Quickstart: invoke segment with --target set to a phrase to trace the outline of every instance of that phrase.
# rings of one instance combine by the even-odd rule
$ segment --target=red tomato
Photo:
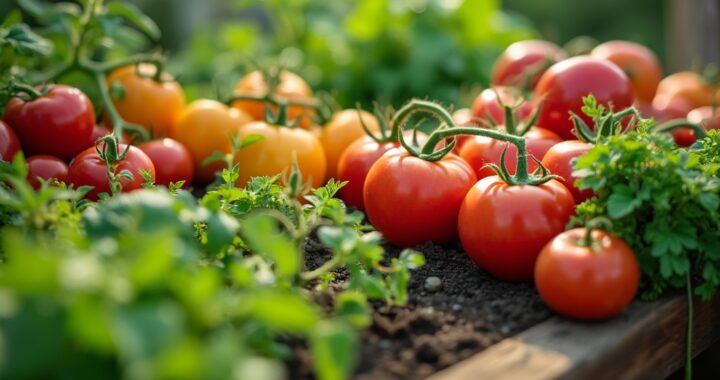
[[[648,48],[640,44],[628,41],[608,41],[597,46],[590,52],[591,56],[601,59],[605,59],[611,61],[623,70],[630,79],[636,98],[643,101],[648,102],[652,101],[659,83],[662,78],[662,69],[659,61],[655,54]]]
[[[501,156],[505,147],[509,145],[505,159],[506,166],[510,173],[514,175],[517,165],[517,148],[512,144],[487,137],[481,136],[472,136],[467,139],[458,153],[474,170],[479,179],[494,175],[494,171],[485,165],[492,163],[499,165]],[[554,133],[546,129],[536,127],[532,127],[525,135],[526,147],[528,153],[540,161],[551,147],[563,140]],[[527,162],[529,171],[534,171],[538,166],[535,161],[528,157]]]
[[[511,44],[500,56],[494,64],[492,72],[491,83],[495,85],[503,85],[519,87],[524,87],[526,83],[530,84],[529,89],[535,88],[539,78],[548,66],[565,58],[565,53],[556,45],[550,42],[541,40],[526,40]]]
[[[152,161],[156,172],[156,184],[167,186],[172,182],[184,181],[183,189],[189,187],[192,182],[194,171],[194,164],[193,159],[188,149],[178,141],[168,138],[160,140],[149,141],[138,146]]]
[[[480,119],[491,121],[499,125],[505,123],[505,112],[498,99],[498,94],[503,103],[507,105],[514,105],[520,98],[513,93],[512,88],[499,86],[498,87],[490,88],[484,90],[474,99],[471,109],[472,115]],[[517,118],[522,120],[528,117],[532,112],[532,106],[528,102],[523,102],[516,111]]]
[[[583,104],[582,97],[593,94],[599,103],[607,106],[611,105],[613,110],[619,111],[631,106],[634,101],[633,91],[629,79],[621,69],[611,62],[587,56],[578,56],[560,62],[552,66],[542,75],[535,90],[536,99],[543,100],[543,105],[537,122],[537,126],[549,129],[565,139],[576,139],[572,132],[573,126],[569,116],[570,110],[581,117],[589,125],[593,125],[592,120],[581,111]]]
[[[16,154],[21,151],[20,143],[17,137],[14,132],[7,124],[0,120],[0,161],[11,161]]]
[[[593,247],[582,245],[586,232],[585,228],[577,228],[562,233],[556,237],[542,249],[535,267],[535,284],[544,302],[552,309],[558,313],[571,318],[586,320],[596,320],[609,318],[621,312],[633,299],[638,287],[639,279],[639,266],[631,248],[622,240],[604,231],[596,230],[592,231]]]
[[[53,156],[41,155],[29,157],[26,162],[28,167],[28,172],[27,179],[34,189],[38,189],[41,185],[39,178],[46,181],[52,180],[56,180],[59,182],[65,182],[68,172],[68,165],[63,161]]]
[[[14,98],[9,101],[5,109],[4,119],[13,129],[16,133],[26,154],[31,155],[45,154],[55,156],[66,161],[71,159],[80,152],[93,144],[92,136],[95,123],[95,113],[92,104],[86,95],[78,89],[64,85],[50,85],[48,93],[38,99],[26,101],[19,98]]]
[[[687,120],[692,123],[700,124],[707,130],[716,129],[720,129],[720,109],[715,108],[715,113],[713,116],[713,110],[711,106],[704,106],[691,110],[687,115]],[[675,143],[679,146],[691,146],[696,140],[695,132],[689,128],[678,128],[672,132]]]
[[[472,111],[468,108],[462,108],[453,112],[452,116],[453,120],[457,125],[466,126],[483,126],[479,119],[473,116]],[[459,149],[470,136],[466,135],[458,135],[460,136],[455,136],[456,140],[456,145],[454,151],[455,153],[459,152]]]
[[[658,85],[657,92],[657,96],[663,96],[669,98],[682,98],[689,103],[691,109],[703,106],[711,105],[713,101],[720,102],[720,93],[712,86],[705,81],[700,74],[689,71],[680,71],[672,74],[664,78]]]
[[[556,144],[549,149],[542,160],[542,164],[552,173],[562,177],[561,181],[568,189],[572,194],[577,204],[589,198],[593,195],[592,190],[588,189],[580,191],[574,184],[577,178],[573,176],[572,160],[587,153],[592,147],[592,144],[576,140],[568,140]]]
[[[575,202],[570,192],[560,182],[553,180],[539,186],[523,185],[509,185],[496,176],[483,178],[471,188],[464,200],[459,213],[458,228],[461,243],[469,257],[481,268],[501,279],[511,281],[531,281],[536,259],[541,250],[553,237],[562,232],[574,211]]]
[[[376,161],[368,173],[364,187],[364,204],[368,218],[372,224],[389,242],[404,247],[410,247],[428,241],[442,244],[457,237],[457,218],[460,205],[468,190],[477,180],[472,170],[465,161],[452,153],[437,162],[430,162],[414,156],[401,149],[395,149],[386,153]]]
[[[93,186],[93,188],[85,197],[92,200],[97,200],[99,194],[104,192],[109,194],[111,191],[107,175],[105,162],[101,160],[96,151],[96,147],[91,147],[82,152],[71,162],[67,178],[68,183],[73,184],[75,188],[82,186]],[[135,190],[141,189],[144,179],[140,173],[140,169],[144,169],[151,173],[152,178],[155,179],[155,168],[151,160],[145,153],[135,146],[130,146],[124,159],[116,164],[115,174],[119,173],[124,170],[129,170],[133,176],[132,180],[120,177],[123,192],[129,192]],[[118,144],[118,150],[122,153],[128,146],[124,144]]]

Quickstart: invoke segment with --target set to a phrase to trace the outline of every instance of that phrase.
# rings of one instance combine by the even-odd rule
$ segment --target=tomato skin
[[[74,185],[75,189],[81,186],[93,186],[93,189],[86,195],[86,199],[97,200],[99,194],[104,192],[109,194],[111,191],[107,175],[105,162],[101,160],[96,151],[96,147],[91,147],[80,153],[70,164],[67,178],[67,182]],[[128,192],[141,189],[145,180],[140,173],[140,169],[146,170],[151,173],[151,178],[155,180],[155,169],[151,160],[145,153],[135,146],[130,146],[124,159],[117,163],[115,174],[119,173],[124,170],[129,170],[133,176],[132,180],[124,178],[119,179],[122,186],[122,192]],[[119,144],[118,149],[121,153],[129,146],[124,144]]]
[[[0,119],[0,161],[11,161],[18,152],[21,152],[21,148],[20,143],[16,135],[12,129],[4,122]]]
[[[63,161],[56,157],[45,155],[27,157],[26,163],[28,167],[28,171],[27,180],[35,190],[41,188],[41,182],[37,179],[39,177],[47,181],[54,179],[60,182],[65,182],[68,174],[68,165]]]
[[[694,109],[688,112],[686,117],[689,122],[702,125],[705,130],[720,129],[720,108],[716,108],[714,116],[712,106],[702,106]],[[689,128],[679,128],[671,132],[671,133],[675,142],[678,146],[687,147],[692,145],[697,139],[694,131]]]
[[[458,153],[474,170],[479,180],[496,174],[493,170],[485,165],[491,163],[499,165],[502,152],[507,145],[508,147],[505,159],[505,163],[507,168],[511,174],[515,173],[517,165],[517,148],[512,144],[487,137],[481,136],[471,136],[464,143]],[[553,146],[563,140],[554,133],[546,129],[536,127],[532,127],[525,135],[527,154],[534,156],[538,161],[542,160],[547,151]],[[539,165],[528,156],[527,163],[529,171],[534,171]]]
[[[324,150],[327,163],[327,171],[326,178],[337,178],[338,163],[342,154],[350,144],[366,135],[362,125],[361,120],[370,131],[374,132],[379,130],[379,124],[375,116],[366,111],[359,111],[355,109],[347,109],[334,114],[330,121],[326,124],[321,133],[320,140]]]
[[[553,145],[546,153],[542,160],[542,164],[548,169],[550,173],[561,177],[560,182],[567,187],[578,204],[591,197],[593,193],[591,189],[579,190],[574,184],[577,179],[573,174],[572,160],[583,155],[589,151],[594,145],[577,140],[566,140]]]
[[[185,97],[182,89],[170,74],[165,72],[161,74],[162,82],[157,82],[151,78],[156,74],[156,67],[151,64],[141,64],[124,66],[112,72],[107,78],[107,85],[111,86],[115,83],[122,85],[124,90],[122,99],[113,99],[113,103],[124,120],[142,126],[156,137],[164,137],[170,135],[177,118],[185,103]],[[109,125],[109,118],[105,117]]]
[[[391,143],[379,144],[368,136],[366,136],[354,142],[344,151],[339,160],[337,174],[337,179],[341,181],[348,181],[347,185],[340,189],[339,194],[346,204],[350,205],[360,210],[364,210],[363,189],[368,173],[373,164],[384,154],[398,145]]]
[[[532,77],[530,84],[530,89],[534,88],[544,70],[537,70],[547,63],[554,63],[563,60],[566,56],[560,47],[548,41],[538,40],[526,40],[513,43],[501,54],[495,63],[492,70],[491,83],[495,85],[501,85],[521,87],[526,81],[525,75],[530,75],[533,70],[537,71]]]
[[[466,193],[476,181],[476,177],[467,163],[454,154],[449,154],[444,158],[436,162],[429,162],[414,156],[399,148],[387,152],[375,162],[368,173],[363,191],[364,203],[368,219],[377,230],[382,233],[386,240],[401,247],[412,247],[429,240],[438,244],[447,242],[457,237],[457,218],[460,205]]]
[[[191,185],[194,174],[194,164],[191,153],[180,143],[175,140],[168,138],[160,140],[149,141],[138,146],[152,161],[156,172],[155,184],[167,186],[172,182],[185,181],[182,187],[187,188]]]
[[[80,152],[93,145],[92,135],[95,124],[95,114],[92,103],[86,95],[76,88],[64,85],[50,85],[47,94],[34,100],[25,101],[19,98],[13,98],[7,104],[3,120],[14,129],[26,155],[51,155],[59,158],[68,161]]]
[[[244,186],[252,177],[261,176],[272,176],[283,173],[291,167],[293,154],[295,154],[300,172],[304,182],[309,182],[313,188],[321,187],[324,182],[326,170],[326,161],[322,146],[318,139],[309,131],[299,128],[291,128],[276,126],[260,121],[253,121],[241,127],[242,136],[257,135],[263,135],[263,139],[241,150],[235,159],[240,168],[239,178],[237,182],[239,186]]]
[[[604,231],[594,230],[591,235],[597,245],[596,250],[579,244],[584,238],[586,232],[584,228],[577,228],[562,233],[556,237],[543,248],[538,258],[535,270],[535,284],[544,302],[557,313],[572,318],[584,320],[597,320],[606,319],[618,314],[631,302],[637,291],[640,276],[638,263],[630,247],[622,240]]]
[[[681,71],[670,75],[661,80],[657,89],[657,96],[669,98],[681,98],[687,101],[690,109],[711,105],[715,96],[715,102],[720,102],[720,93],[714,93],[712,86],[705,82],[701,76],[697,73],[689,71]]]
[[[597,58],[609,60],[622,69],[630,79],[636,98],[642,101],[651,102],[654,96],[659,83],[662,78],[662,69],[659,61],[656,55],[648,48],[640,44],[628,41],[615,40],[606,42],[597,46],[591,51],[590,55]]]
[[[611,62],[587,56],[578,56],[560,62],[552,66],[542,75],[535,90],[535,98],[543,102],[537,122],[537,126],[549,129],[564,139],[576,139],[572,132],[573,126],[568,113],[570,110],[579,116],[589,125],[593,125],[592,120],[582,112],[581,108],[583,104],[582,97],[592,93],[600,104],[607,106],[611,103],[613,109],[617,111],[627,108],[634,103],[634,95],[629,79],[621,69]]]
[[[523,185],[510,186],[496,176],[483,178],[472,187],[463,201],[458,220],[458,229],[461,242],[467,254],[477,266],[494,276],[507,281],[531,281],[536,259],[541,250],[553,237],[562,232],[574,211],[575,202],[570,192],[560,182],[553,180],[539,186]]]
[[[215,152],[230,153],[232,149],[230,138],[238,133],[242,125],[250,122],[251,118],[246,114],[236,109],[229,108],[218,101],[206,99],[199,99],[187,105],[180,114],[170,137],[179,142],[187,148],[193,158],[194,166],[194,183],[206,183],[212,181],[215,172],[224,168],[224,163],[215,163],[208,165],[203,165],[203,161]]]
[[[505,112],[498,100],[498,95],[504,104],[511,106],[518,102],[519,97],[514,94],[512,88],[501,86],[489,88],[482,91],[475,99],[471,107],[472,115],[478,119],[490,121],[497,125],[501,125],[505,123]],[[523,102],[516,111],[517,117],[522,120],[530,116],[533,108],[529,102]]]

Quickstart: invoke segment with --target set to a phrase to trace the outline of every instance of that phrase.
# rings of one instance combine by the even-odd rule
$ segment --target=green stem
[[[332,270],[336,267],[341,264],[342,260],[341,261],[340,255],[336,254],[329,260],[319,267],[311,271],[301,273],[300,278],[304,281],[309,281],[319,277],[328,272]]]
[[[244,100],[258,101],[268,103],[277,106],[285,105],[286,106],[298,106],[308,108],[316,108],[320,106],[316,100],[289,99],[283,100],[280,99],[272,93],[268,93],[268,94],[261,96],[241,94],[234,94],[223,103],[230,105],[235,101]]]
[[[687,336],[686,356],[685,375],[685,380],[692,380],[692,355],[693,351],[692,347],[693,335],[693,298],[690,274],[690,270],[686,274],[686,285],[688,308]]]
[[[689,128],[693,130],[695,134],[696,139],[700,140],[705,138],[707,134],[706,130],[702,126],[698,124],[692,123],[685,119],[674,119],[658,125],[654,128],[653,127],[653,132],[670,132],[676,129],[681,128]]]
[[[104,73],[97,71],[91,71],[92,74],[100,94],[103,105],[111,120],[113,127],[113,132],[118,138],[122,138],[124,129],[131,130],[140,135],[140,138],[144,141],[149,139],[148,133],[144,128],[127,123],[118,112],[113,103],[106,82]]]

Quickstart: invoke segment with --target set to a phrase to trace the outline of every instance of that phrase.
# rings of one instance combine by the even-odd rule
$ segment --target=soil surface
[[[426,256],[426,265],[413,272],[409,286],[409,301],[406,307],[391,307],[376,302],[372,325],[362,333],[362,344],[354,378],[358,380],[408,379],[421,379],[458,362],[500,341],[548,318],[552,314],[543,304],[531,283],[510,283],[497,280],[477,268],[464,253],[458,244],[443,246],[426,243],[415,248]],[[292,378],[312,379],[310,356],[303,343],[294,342],[294,355],[289,364]],[[317,242],[310,240],[306,247],[308,267],[313,268],[327,260],[328,254]],[[387,250],[391,256],[399,254],[400,249],[388,245]],[[340,282],[345,278],[345,273],[338,273],[337,277]],[[429,276],[438,278],[428,281]]]

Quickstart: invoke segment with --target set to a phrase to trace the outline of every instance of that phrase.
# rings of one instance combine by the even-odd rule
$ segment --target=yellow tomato
[[[335,114],[322,130],[320,140],[326,155],[327,165],[327,169],[326,178],[335,178],[337,173],[338,162],[342,154],[347,147],[355,141],[365,135],[361,120],[370,131],[375,131],[379,130],[379,125],[376,117],[370,113],[365,111],[359,111],[355,109],[346,109]]]

